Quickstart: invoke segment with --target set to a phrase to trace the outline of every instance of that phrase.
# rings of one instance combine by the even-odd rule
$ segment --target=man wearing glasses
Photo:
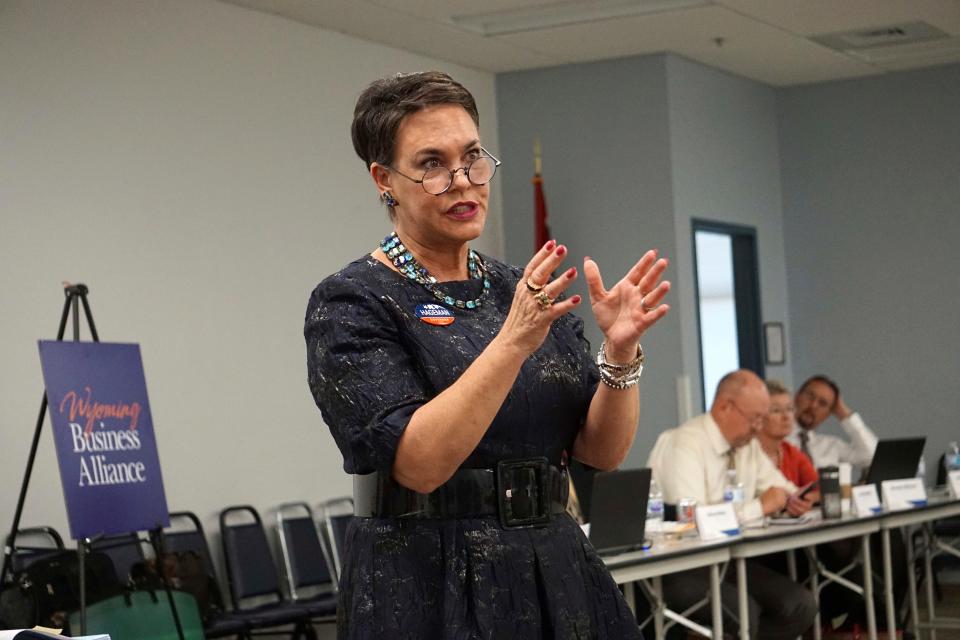
[[[675,504],[682,499],[694,499],[700,506],[724,502],[725,489],[733,478],[742,487],[743,501],[734,505],[742,524],[785,510],[798,516],[811,508],[811,503],[797,495],[797,487],[784,477],[763,450],[756,437],[769,410],[770,398],[764,382],[751,371],[739,370],[722,377],[709,412],[693,418],[677,428],[661,434],[647,462],[663,492],[665,502]],[[787,577],[752,560],[747,562],[750,624],[751,637],[793,639],[801,635],[812,623],[818,609],[811,593]],[[682,611],[700,601],[709,584],[708,569],[704,568],[663,576],[664,599],[672,610]],[[720,587],[725,612],[738,610],[734,572],[728,572],[727,579]],[[709,624],[709,611],[703,608],[691,617]],[[732,629],[739,627],[737,620],[724,618],[724,627]]]
[[[865,468],[870,465],[877,442],[877,436],[864,422],[858,413],[850,409],[843,400],[837,384],[825,375],[814,375],[802,384],[795,396],[795,416],[797,427],[787,440],[802,450],[812,461],[815,467],[835,466],[842,462]],[[836,436],[817,433],[817,429],[831,415],[837,418],[849,440]]]

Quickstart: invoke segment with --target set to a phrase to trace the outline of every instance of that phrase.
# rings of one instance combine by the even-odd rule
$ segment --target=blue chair
[[[62,551],[65,549],[62,537],[54,528],[47,526],[37,526],[18,530],[14,545],[11,550],[10,561],[11,574],[21,572],[35,562],[39,560]],[[6,546],[10,546],[10,537],[8,533],[6,540]]]
[[[144,563],[146,559],[144,548],[144,542],[137,533],[130,533],[99,537],[87,540],[86,545],[88,550],[101,552],[107,555],[113,563],[116,574],[122,584],[132,586],[131,570],[135,565]]]
[[[220,531],[231,599],[235,611],[243,614],[253,629],[293,625],[292,638],[316,639],[311,620],[315,617],[330,615],[325,606],[307,602],[291,602],[284,599],[275,565],[259,513],[251,505],[231,506],[220,512]],[[253,599],[260,601],[269,600],[263,604],[250,604]],[[235,521],[242,516],[242,522]]]
[[[336,581],[340,579],[342,571],[342,566],[346,545],[345,540],[347,528],[354,516],[354,504],[351,497],[342,497],[326,501],[321,506],[321,516],[325,538],[330,548],[330,556],[332,557]]]
[[[169,513],[171,525],[164,533],[163,539],[165,551],[169,553],[196,553],[200,558],[210,582],[210,601],[206,611],[202,611],[205,637],[210,638],[218,638],[232,636],[247,638],[250,625],[241,613],[226,611],[204,530],[198,517],[192,512],[182,511]]]

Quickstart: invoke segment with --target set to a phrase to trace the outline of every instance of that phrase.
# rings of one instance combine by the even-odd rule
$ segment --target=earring
[[[381,194],[381,198],[384,204],[389,207],[397,207],[398,201],[394,197],[389,191],[386,191]]]

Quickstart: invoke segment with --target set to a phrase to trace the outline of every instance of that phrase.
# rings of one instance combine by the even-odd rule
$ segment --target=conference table
[[[952,618],[937,620],[934,609],[933,576],[931,559],[936,551],[960,557],[960,550],[941,540],[937,540],[931,526],[936,521],[960,516],[960,500],[954,500],[945,495],[930,496],[926,505],[887,514],[881,519],[881,540],[884,566],[885,604],[888,629],[894,629],[896,623],[892,582],[891,530],[921,525],[924,542],[924,564],[927,593],[928,620],[920,623],[915,571],[908,570],[908,592],[910,617],[915,636],[919,636],[919,629],[929,629],[931,640],[935,639],[935,628],[960,628],[960,620]],[[916,556],[911,535],[906,541],[908,567],[913,568]],[[894,640],[896,634],[890,633],[890,639]]]
[[[650,597],[655,634],[658,640],[664,637],[666,629],[666,619],[670,619],[704,635],[720,640],[723,636],[720,594],[721,566],[730,560],[730,548],[736,542],[736,538],[729,538],[712,541],[701,541],[695,535],[688,537],[658,537],[649,550],[633,551],[603,558],[607,567],[616,582],[624,586],[624,594],[629,606],[634,607],[634,582],[646,587],[642,581],[651,581],[648,591]],[[710,586],[709,602],[711,606],[712,629],[699,624],[680,613],[669,609],[663,599],[661,577],[665,575],[709,566]]]
[[[945,497],[931,497],[926,505],[905,511],[884,512],[860,517],[847,515],[840,519],[823,521],[817,512],[808,520],[793,524],[769,524],[763,527],[743,529],[740,534],[713,541],[701,541],[695,534],[678,538],[667,535],[654,537],[651,549],[608,556],[603,558],[615,581],[624,586],[627,602],[633,605],[634,582],[640,584],[650,598],[655,636],[659,640],[664,637],[669,620],[682,625],[702,635],[720,640],[723,636],[720,581],[728,563],[733,563],[737,573],[738,618],[749,622],[746,560],[771,553],[804,551],[810,563],[810,587],[819,606],[819,590],[832,581],[860,594],[865,601],[869,640],[877,640],[876,615],[873,596],[873,572],[869,541],[871,534],[880,533],[883,547],[884,598],[888,633],[891,640],[896,637],[896,613],[894,605],[890,532],[900,527],[924,526],[929,610],[929,622],[919,622],[915,576],[912,570],[907,572],[911,621],[915,632],[922,628],[957,627],[960,621],[935,621],[932,613],[930,553],[938,542],[930,540],[930,522],[960,515],[960,501]],[[711,609],[711,627],[706,627],[688,618],[692,611],[681,612],[671,611],[663,599],[661,579],[664,575],[698,568],[709,568],[710,586],[708,599]],[[851,538],[861,538],[860,563],[862,567],[863,583],[857,584],[844,576],[845,570],[836,572],[827,569],[816,557],[816,545]],[[908,563],[912,568],[915,555],[911,538],[907,536]],[[748,640],[750,631],[747,623],[740,625],[740,639]],[[821,627],[818,613],[813,632],[815,638],[819,640]],[[953,550],[952,554],[960,556],[960,551]],[[947,546],[939,542],[940,550]]]

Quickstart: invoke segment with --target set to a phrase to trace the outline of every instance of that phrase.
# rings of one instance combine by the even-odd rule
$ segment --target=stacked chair
[[[170,512],[171,527],[164,532],[164,546],[168,553],[197,554],[206,572],[209,585],[209,601],[204,604],[203,619],[204,631],[207,638],[217,638],[233,636],[239,638],[247,638],[253,626],[245,616],[238,612],[229,612],[225,610],[206,536],[199,518],[190,511]]]
[[[260,515],[251,505],[227,507],[220,514],[220,531],[231,599],[235,612],[247,618],[253,628],[263,628],[293,625],[292,638],[312,640],[316,637],[313,627],[313,622],[331,622],[335,620],[335,600],[331,596],[290,600],[286,599],[281,591],[279,578]],[[251,603],[254,599],[267,602],[261,604]]]
[[[277,535],[283,559],[284,574],[291,599],[296,602],[307,602],[324,603],[328,615],[335,616],[337,588],[334,576],[331,572],[333,565],[330,552],[327,545],[322,541],[311,509],[306,502],[295,502],[282,505],[277,509]]]
[[[106,536],[88,540],[86,544],[88,551],[99,551],[108,556],[112,562],[117,576],[121,583],[128,586],[132,586],[132,571],[136,565],[142,565],[146,560],[146,556],[143,542],[137,533],[130,533],[110,536]]]
[[[19,572],[38,560],[63,551],[65,549],[62,536],[52,527],[46,526],[37,526],[18,530],[15,545],[11,551],[10,562],[11,574]],[[6,546],[10,546],[10,539],[8,534],[6,541]]]
[[[354,505],[352,498],[344,497],[326,501],[320,506],[322,528],[331,552],[335,577],[335,581],[339,581],[342,571],[342,565],[345,542],[346,529],[353,517]]]

